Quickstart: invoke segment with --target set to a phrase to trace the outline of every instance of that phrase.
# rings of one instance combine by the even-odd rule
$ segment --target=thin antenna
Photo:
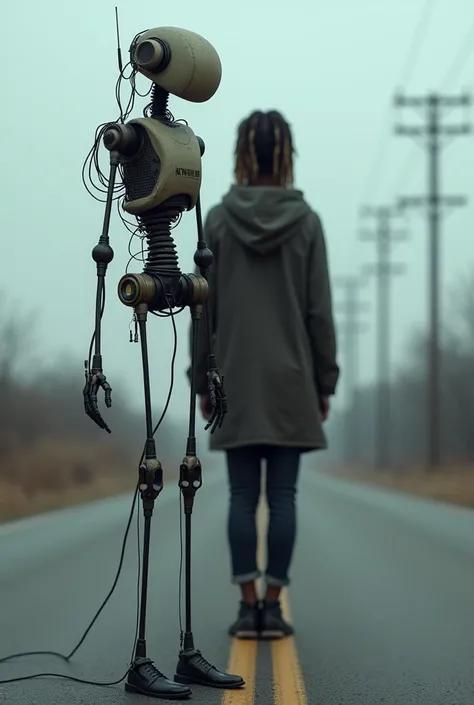
[[[119,70],[120,74],[124,73],[123,72],[122,57],[121,53],[120,38],[119,25],[118,8],[116,5],[115,9],[116,25],[117,48],[117,54]]]

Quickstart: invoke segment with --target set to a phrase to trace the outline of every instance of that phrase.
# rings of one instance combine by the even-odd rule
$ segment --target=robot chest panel
[[[143,198],[150,196],[153,192],[161,171],[161,163],[159,158],[155,151],[147,134],[145,132],[143,146],[139,158],[123,165],[124,182],[126,189],[126,200],[131,201]]]

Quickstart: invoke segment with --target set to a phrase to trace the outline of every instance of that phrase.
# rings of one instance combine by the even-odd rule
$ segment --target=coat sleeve
[[[314,359],[315,379],[319,394],[323,396],[334,395],[339,375],[339,367],[336,360],[336,335],[333,314],[332,297],[326,243],[322,224],[319,217],[315,214],[313,230],[312,247],[309,261],[308,284],[308,309],[307,313],[308,329]]]
[[[217,264],[217,254],[215,246],[216,239],[215,234],[215,209],[211,209],[206,218],[204,224],[204,238],[208,246],[214,254],[214,260],[208,272],[209,295],[208,302],[208,308],[210,316],[212,344],[214,345],[216,322],[215,284],[216,280],[215,272]],[[198,354],[195,362],[196,366],[196,393],[199,395],[207,394],[208,391],[207,382],[208,357],[209,353],[208,347],[207,326],[204,309],[199,323],[198,344]],[[186,373],[189,383],[191,382],[192,342],[192,325],[190,323],[188,337],[188,346],[190,363],[187,369]],[[195,273],[199,275],[199,270],[195,268]]]

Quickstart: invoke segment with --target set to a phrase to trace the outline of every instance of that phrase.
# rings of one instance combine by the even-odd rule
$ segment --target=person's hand
[[[329,415],[330,409],[330,397],[326,396],[322,396],[321,398],[320,396],[320,408],[322,417],[322,421],[326,421]]]
[[[213,412],[213,408],[212,404],[208,395],[200,395],[200,408],[203,418],[208,422]]]

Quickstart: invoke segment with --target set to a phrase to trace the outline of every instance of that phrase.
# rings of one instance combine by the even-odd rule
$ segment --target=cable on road
[[[34,651],[17,653],[0,658],[0,664],[12,660],[29,656],[54,656],[68,663],[83,644],[91,630],[114,593],[122,572],[126,547],[136,507],[139,488],[137,482],[127,523],[122,543],[119,562],[115,578],[109,592],[87,628],[81,638],[71,652],[67,655],[52,651]],[[117,685],[124,681],[129,672],[130,666],[120,679],[109,682],[99,682],[82,679],[64,674],[50,673],[40,673],[3,680],[0,680],[0,685],[46,677],[59,678],[87,685],[100,686],[110,686]],[[182,309],[174,313],[170,307],[170,312],[163,315],[171,318],[174,338],[170,375],[170,384],[165,406],[153,432],[153,437],[161,425],[167,412],[171,399],[174,387],[175,371],[175,365],[178,347],[178,338],[175,317]],[[138,567],[137,596],[137,613],[135,633],[131,658],[132,663],[134,648],[138,634],[139,618],[140,562],[140,531],[139,512],[137,512]],[[180,523],[180,567],[183,563],[183,543],[182,532]],[[181,606],[181,598],[182,568],[180,568],[180,604]],[[143,460],[145,452],[144,447],[139,463],[139,467]]]

